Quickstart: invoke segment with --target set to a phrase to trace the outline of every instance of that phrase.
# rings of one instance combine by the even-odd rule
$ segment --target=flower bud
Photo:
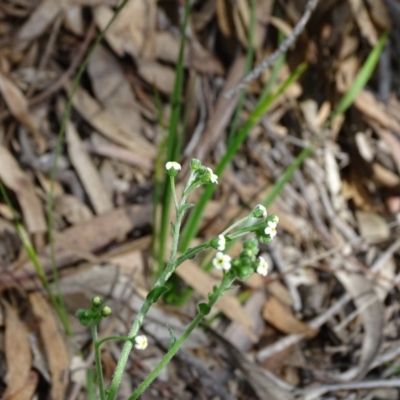
[[[190,164],[191,168],[193,171],[197,171],[201,166],[202,165],[200,161],[201,160],[196,159],[192,159]]]
[[[102,317],[107,317],[111,315],[112,311],[112,310],[109,306],[105,306],[101,309],[101,313]]]
[[[171,177],[175,177],[181,169],[181,165],[178,163],[174,161],[170,161],[166,163],[166,168],[167,172]]]
[[[211,240],[211,246],[215,249],[219,251],[224,251],[225,249],[226,244],[226,240],[224,235],[220,234],[218,237]]]
[[[101,306],[102,302],[102,298],[100,296],[96,296],[92,298],[92,304],[93,308],[97,308]]]
[[[261,204],[259,204],[253,209],[252,214],[252,216],[255,218],[260,218],[265,219],[267,216],[267,211],[265,207]]]

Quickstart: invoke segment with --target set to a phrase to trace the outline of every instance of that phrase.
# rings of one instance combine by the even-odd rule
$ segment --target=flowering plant
[[[181,169],[180,163],[172,161],[166,162],[166,170],[169,177],[176,215],[176,220],[172,227],[172,234],[173,240],[169,260],[163,271],[147,296],[133,323],[127,337],[113,336],[102,340],[98,339],[97,327],[101,319],[110,315],[111,311],[110,307],[104,306],[102,300],[97,295],[92,301],[92,308],[88,310],[78,310],[76,315],[82,324],[91,328],[95,352],[96,369],[101,400],[114,400],[116,396],[129,355],[133,347],[139,350],[144,350],[147,346],[147,337],[139,332],[144,319],[150,308],[168,289],[166,284],[176,268],[186,260],[193,258],[202,251],[209,248],[213,248],[217,251],[213,260],[213,266],[222,272],[221,284],[215,286],[209,295],[207,301],[198,305],[199,311],[197,315],[184,332],[181,337],[172,341],[168,351],[158,365],[139,386],[128,399],[138,399],[165,366],[172,358],[189,335],[210,311],[212,307],[221,296],[228,291],[236,279],[244,280],[255,273],[266,276],[268,272],[268,264],[262,257],[258,257],[259,250],[257,242],[270,243],[276,235],[276,229],[279,218],[275,215],[267,216],[267,211],[263,205],[258,205],[244,218],[235,222],[216,237],[198,246],[187,249],[185,253],[178,256],[178,247],[182,221],[187,210],[195,205],[187,203],[188,196],[195,189],[204,184],[218,184],[218,176],[208,167],[203,166],[199,160],[193,159],[191,163],[191,172],[186,185],[179,200],[175,189],[175,178]],[[110,385],[105,389],[100,356],[100,347],[106,340],[124,340],[124,345]],[[227,243],[244,236],[253,236],[243,242],[242,250],[238,257],[232,258],[225,252]]]

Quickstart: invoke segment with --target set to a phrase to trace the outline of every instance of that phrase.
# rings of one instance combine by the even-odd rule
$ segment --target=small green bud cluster
[[[254,273],[256,272],[260,261],[256,258],[259,251],[257,239],[253,238],[248,240],[243,243],[242,250],[239,256],[232,260],[232,271],[239,279],[244,280],[248,278]]]
[[[111,315],[112,309],[108,306],[103,305],[103,301],[101,297],[96,296],[92,298],[92,305],[91,309],[80,309],[76,311],[76,316],[80,322],[84,326],[89,326],[94,324],[98,324],[102,318],[105,318]]]
[[[191,181],[189,185],[192,190],[202,184],[214,183],[212,184],[218,184],[218,176],[213,172],[211,168],[203,166],[200,161],[196,159],[192,159],[190,164],[193,174]],[[181,169],[181,165],[174,161],[168,161],[166,164],[166,168],[167,172],[171,177],[175,177]]]

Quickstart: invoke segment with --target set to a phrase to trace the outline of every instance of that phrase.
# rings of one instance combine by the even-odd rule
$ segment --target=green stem
[[[171,189],[173,196],[174,202],[176,213],[177,215],[179,211],[178,207],[179,207],[176,194],[175,185],[174,177],[170,176],[170,181]]]
[[[136,400],[143,393],[159,374],[163,368],[167,365],[177,352],[184,342],[192,332],[196,328],[207,313],[205,310],[206,308],[210,309],[215,303],[224,293],[234,280],[234,278],[225,275],[221,284],[211,295],[206,307],[200,308],[199,312],[195,318],[187,328],[180,338],[172,345],[161,361],[157,366],[138,387],[128,400]]]
[[[148,312],[150,308],[155,301],[153,298],[148,296],[145,300],[134,321],[128,335],[129,340],[125,341],[112,381],[108,390],[107,400],[114,400],[117,393],[128,358],[133,345],[132,340],[137,334],[143,322],[144,317]],[[154,286],[152,292],[156,289],[164,286],[176,268],[186,260],[194,258],[197,254],[210,246],[209,241],[203,244],[187,250],[187,252],[173,261],[176,255],[178,242],[176,238],[174,237],[173,249],[171,251],[171,255],[170,260]],[[183,216],[182,214],[177,220],[177,227],[180,228],[180,224]],[[175,235],[179,238],[179,230],[175,229]]]
[[[226,235],[226,233],[230,231],[236,227],[239,226],[252,217],[252,215],[249,215],[235,222],[226,229],[220,234],[225,235]]]
[[[103,375],[102,369],[101,354],[100,345],[101,347],[101,342],[99,342],[98,337],[97,325],[98,324],[94,323],[91,326],[91,332],[93,340],[94,345],[95,359],[97,378],[100,395],[101,400],[106,400]]]

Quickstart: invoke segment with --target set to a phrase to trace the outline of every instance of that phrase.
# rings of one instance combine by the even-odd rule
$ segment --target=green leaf
[[[175,343],[176,343],[177,339],[172,330],[170,326],[167,326],[170,336],[169,350]]]
[[[210,313],[211,309],[211,307],[206,303],[200,303],[198,306],[200,313],[204,316],[208,315]]]
[[[151,290],[148,294],[146,298],[148,300],[152,303],[155,303],[162,295],[168,291],[169,291],[169,288],[165,286],[160,286]]]

